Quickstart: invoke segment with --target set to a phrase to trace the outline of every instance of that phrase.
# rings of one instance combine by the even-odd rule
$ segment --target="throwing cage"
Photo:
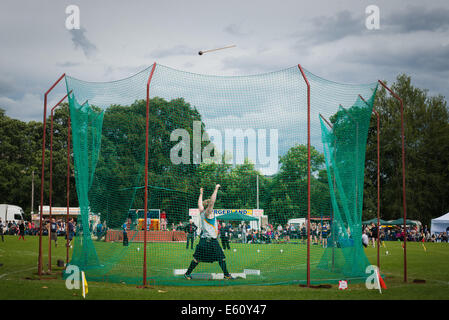
[[[70,264],[76,265],[85,272],[88,280],[119,282],[134,284],[196,285],[297,283],[306,285],[336,282],[343,279],[357,282],[366,280],[365,268],[370,264],[361,244],[365,151],[369,125],[373,109],[374,100],[379,83],[401,102],[403,162],[404,158],[403,102],[381,81],[363,85],[342,84],[323,79],[298,66],[262,75],[224,77],[194,74],[156,64],[128,78],[111,82],[96,83],[79,80],[64,74],[45,94],[41,187],[41,209],[38,272],[42,275],[42,224],[47,96],[61,80],[65,79],[67,94],[52,111],[68,96],[70,112],[67,175],[70,171],[70,148],[72,144],[76,188],[80,209]],[[223,227],[227,232],[217,231],[219,240],[225,233],[231,248],[224,251],[228,268],[235,280],[224,282],[218,263],[200,263],[196,269],[194,280],[186,280],[182,276],[192,259],[193,250],[186,248],[186,226],[176,228],[179,222],[186,222],[197,214],[199,189],[204,187],[205,199],[212,193],[215,184],[221,184],[214,208],[258,208],[245,211],[247,217],[257,221],[248,232],[243,232],[242,217]],[[294,218],[305,218],[305,223],[294,230],[285,230],[286,221]],[[406,218],[405,165],[403,171],[404,228]],[[331,216],[326,224],[313,222],[315,217]],[[160,210],[163,214],[151,220],[150,209]],[[406,281],[406,247],[404,243],[404,281]],[[162,223],[167,223],[169,228],[161,228]],[[219,222],[221,210],[216,210]],[[48,264],[51,270],[51,251]],[[50,167],[50,189],[52,184]]]

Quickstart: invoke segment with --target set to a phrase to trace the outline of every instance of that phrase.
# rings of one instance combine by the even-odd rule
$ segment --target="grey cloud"
[[[242,32],[241,28],[238,25],[234,24],[230,24],[224,28],[224,31],[232,35],[237,36],[243,36],[248,34],[246,32]]]
[[[104,71],[104,75],[106,79],[111,79],[115,80],[128,77],[136,74],[149,67],[151,65],[145,64],[146,65],[140,64],[142,65],[138,65],[132,66],[134,65],[126,66],[121,66],[109,65],[105,66]]]
[[[39,118],[42,119],[42,105],[41,96],[38,94],[31,93],[27,93],[21,97],[17,99],[12,99],[5,96],[0,96],[0,108],[6,109],[6,114],[10,117],[19,119],[23,121],[39,120]],[[26,110],[26,112],[23,111]]]
[[[258,74],[281,70],[287,67],[292,67],[289,65],[285,65],[284,61],[281,61],[260,55],[256,57],[255,56],[245,55],[247,56],[233,57],[227,57],[222,60],[222,64],[224,68],[228,70],[230,69],[237,70],[241,75],[245,75]]]
[[[65,61],[67,62],[57,63],[57,66],[66,68],[79,66],[80,64],[80,63]]]
[[[338,12],[335,16],[328,17],[322,16],[313,18],[311,22],[314,27],[313,34],[312,36],[308,34],[307,37],[303,37],[303,40],[311,41],[315,43],[321,43],[339,40],[349,36],[361,35],[366,29],[364,25],[365,19],[361,16],[357,16],[346,10]]]
[[[408,48],[403,50],[389,50],[383,47],[373,46],[373,47],[356,50],[341,56],[342,61],[346,61],[351,62],[375,65],[379,66],[409,70],[424,70],[428,72],[433,72],[438,73],[445,72],[449,72],[449,46],[436,46],[422,46],[418,41],[412,49]]]
[[[85,35],[86,30],[85,28],[82,28],[78,29],[73,29],[69,31],[72,37],[72,41],[76,49],[77,48],[81,48],[85,55],[88,58],[95,54],[97,50],[97,48]]]
[[[404,33],[423,31],[444,31],[449,29],[449,9],[445,8],[438,8],[428,9],[422,6],[409,6],[406,10],[392,14],[385,19],[385,25],[393,31]]]
[[[198,49],[194,49],[190,47],[188,47],[184,45],[178,45],[170,48],[160,49],[152,51],[149,55],[145,55],[148,57],[159,58],[163,58],[171,56],[184,55],[191,55],[196,53],[200,50]]]
[[[0,76],[0,96],[7,95],[5,96],[9,96],[17,92],[18,87],[14,84],[12,79],[8,79]]]
[[[351,73],[355,78],[361,72],[382,78],[393,80],[399,73],[405,73],[412,76],[412,79],[419,88],[428,88],[431,94],[441,94],[449,98],[449,45],[439,45],[438,40],[431,44],[423,45],[418,41],[414,44],[410,44],[402,50],[403,44],[399,43],[394,47],[390,46],[386,47],[378,44],[383,41],[381,39],[380,42],[374,43],[369,46],[362,47],[341,53],[340,55],[334,57],[334,59],[345,66],[344,72],[348,77]]]

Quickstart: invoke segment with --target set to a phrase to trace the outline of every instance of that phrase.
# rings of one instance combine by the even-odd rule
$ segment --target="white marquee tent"
[[[442,216],[431,220],[431,234],[437,233],[444,232],[448,231],[449,227],[449,213],[446,214]]]

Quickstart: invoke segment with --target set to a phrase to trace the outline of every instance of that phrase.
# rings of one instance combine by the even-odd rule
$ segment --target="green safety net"
[[[147,284],[180,285],[209,285],[306,283],[307,277],[307,126],[307,86],[297,66],[265,74],[246,76],[212,76],[185,72],[156,64],[150,83],[147,222],[146,241],[144,237],[146,109],[147,84],[152,66],[129,78],[110,82],[86,82],[66,75],[66,84],[69,97],[76,185],[81,214],[77,220],[75,241],[70,263],[84,270],[89,281],[103,281],[142,284],[145,267]],[[305,70],[305,74],[310,84],[311,185],[310,275],[311,283],[334,283],[339,280],[364,281],[368,263],[361,242],[363,187],[366,140],[377,84],[355,85],[337,83],[323,79]],[[214,217],[202,218],[198,202],[201,187],[204,191],[203,201],[211,197],[219,183],[213,210]],[[185,279],[183,275],[191,265],[194,254],[199,263],[190,274],[192,279]],[[227,270],[234,280],[223,279]],[[324,123],[322,118],[327,119],[332,127]]]
[[[354,276],[364,277],[366,268],[370,264],[361,245],[355,245],[353,241],[362,239],[362,215],[365,153],[367,137],[375,94],[367,101],[359,97],[355,103],[347,109],[340,105],[338,112],[331,117],[332,124],[326,122],[326,120],[320,117],[322,137],[324,148],[328,181],[332,204],[332,213],[331,240],[339,249],[327,248],[320,261],[319,268],[329,269]]]

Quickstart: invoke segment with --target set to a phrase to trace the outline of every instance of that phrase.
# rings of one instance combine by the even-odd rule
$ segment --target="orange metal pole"
[[[149,153],[149,95],[149,91],[150,85],[154,72],[156,65],[154,62],[147,84],[147,89],[146,112],[146,135],[145,158],[145,181],[144,202],[145,200],[144,207],[144,244],[143,279],[143,286],[145,287],[147,283],[147,222],[148,200],[148,175]]]
[[[71,135],[71,122],[70,111],[69,109],[68,124],[68,128],[67,149],[67,180],[66,193],[67,205],[66,226],[66,265],[68,265],[69,261],[69,227],[70,195],[70,157],[71,145],[70,141]]]
[[[52,163],[53,159],[53,128],[54,110],[67,98],[68,94],[66,94],[51,110],[50,143],[50,174],[49,181],[50,179],[49,194],[49,218],[51,222],[52,216],[52,181],[53,167]],[[48,260],[48,270],[50,273],[52,269],[51,264],[51,237],[50,232],[48,236],[49,238]]]
[[[311,181],[311,158],[310,127],[310,112],[311,114],[310,105],[310,84],[300,64],[297,65],[306,83],[307,87],[307,148],[308,152],[307,171],[308,180],[307,181],[307,187],[308,191],[307,200],[307,218],[308,216],[307,223],[307,286],[310,287],[310,226],[311,204],[311,189],[310,185]]]
[[[46,123],[47,109],[47,103],[48,95],[61,80],[65,77],[65,72],[47,91],[44,96],[44,103],[43,126],[43,134],[42,147],[41,170],[41,190],[40,213],[39,222],[40,220],[39,227],[39,237],[38,270],[38,275],[41,276],[42,274],[42,228],[43,212],[44,190],[44,184],[45,162],[45,153],[46,133],[46,129],[47,121]]]
[[[377,80],[394,98],[398,100],[400,104],[401,120],[401,132],[402,154],[402,175],[403,197],[403,208],[404,230],[404,282],[407,282],[407,235],[406,219],[407,215],[406,194],[405,168],[405,144],[404,121],[404,108],[402,99],[381,81],[381,80]]]

